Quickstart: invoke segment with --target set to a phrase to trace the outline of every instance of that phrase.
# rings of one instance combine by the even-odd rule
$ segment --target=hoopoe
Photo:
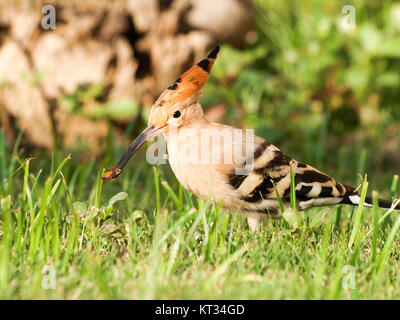
[[[247,218],[248,224],[251,231],[258,229],[262,219],[267,218],[277,219],[281,217],[281,213],[278,195],[286,208],[290,206],[290,195],[291,177],[294,176],[297,208],[303,210],[314,207],[342,204],[359,205],[360,197],[355,188],[340,182],[309,165],[289,157],[273,145],[262,138],[251,134],[244,134],[242,130],[209,121],[204,115],[199,99],[219,51],[218,45],[207,57],[189,69],[161,94],[152,106],[148,121],[148,126],[130,145],[116,166],[102,176],[103,180],[109,180],[118,176],[129,160],[143,143],[158,135],[163,135],[167,144],[170,165],[178,181],[189,191],[201,198],[223,203],[224,209],[235,212]],[[393,204],[387,200],[379,200],[379,207],[389,209]],[[365,206],[372,206],[372,199],[367,196]],[[398,203],[395,210],[400,210]]]

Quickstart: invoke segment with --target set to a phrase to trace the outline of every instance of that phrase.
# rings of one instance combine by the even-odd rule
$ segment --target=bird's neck
[[[187,108],[186,107],[185,124],[180,128],[182,128],[193,125],[194,124],[205,124],[209,121],[205,118],[202,107],[198,102],[191,106]]]

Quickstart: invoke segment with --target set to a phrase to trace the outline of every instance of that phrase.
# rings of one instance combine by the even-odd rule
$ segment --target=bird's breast
[[[217,201],[223,200],[224,202],[229,201],[232,196],[232,190],[227,183],[224,171],[226,167],[223,157],[220,157],[223,145],[206,143],[204,142],[209,138],[197,129],[192,131],[182,132],[176,137],[170,136],[166,137],[169,163],[178,181],[183,187],[197,196],[204,199],[212,198]]]
[[[215,170],[214,166],[210,164],[203,164],[196,161],[190,161],[197,159],[197,153],[192,144],[181,144],[170,142],[168,142],[167,146],[169,163],[178,181],[183,187],[197,196],[205,199],[213,195],[217,191],[218,187],[222,183],[221,178]]]

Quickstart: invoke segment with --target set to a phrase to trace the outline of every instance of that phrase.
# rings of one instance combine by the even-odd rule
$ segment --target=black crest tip
[[[204,59],[197,64],[197,65],[203,69],[204,71],[209,72],[208,68],[209,66],[209,62],[210,64],[209,60],[205,59]]]
[[[209,54],[207,57],[210,58],[215,59],[217,56],[219,52],[220,48],[220,47],[218,44]]]

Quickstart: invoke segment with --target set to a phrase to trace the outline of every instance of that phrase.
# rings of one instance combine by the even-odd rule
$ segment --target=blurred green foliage
[[[258,134],[279,145],[290,154],[319,165],[324,161],[338,162],[338,146],[345,144],[349,147],[349,156],[360,156],[364,147],[371,154],[376,165],[384,163],[384,155],[379,155],[387,139],[394,139],[400,144],[400,4],[388,1],[373,2],[361,0],[348,3],[337,1],[288,1],[254,0],[257,9],[256,32],[250,38],[254,42],[243,51],[224,46],[202,99],[204,107],[220,103],[230,106],[228,115],[229,121],[257,129]],[[342,14],[342,7],[348,4],[353,5],[356,13],[355,29],[346,30],[341,25],[347,14]],[[330,147],[337,152],[331,154]]]
[[[126,97],[127,98],[121,98],[117,100],[105,101],[105,95],[106,89],[104,83],[98,83],[85,86],[79,86],[72,94],[65,94],[59,98],[59,105],[67,112],[77,114],[82,114],[93,119],[104,119],[127,118],[137,115],[139,108],[139,104],[134,99]]]

